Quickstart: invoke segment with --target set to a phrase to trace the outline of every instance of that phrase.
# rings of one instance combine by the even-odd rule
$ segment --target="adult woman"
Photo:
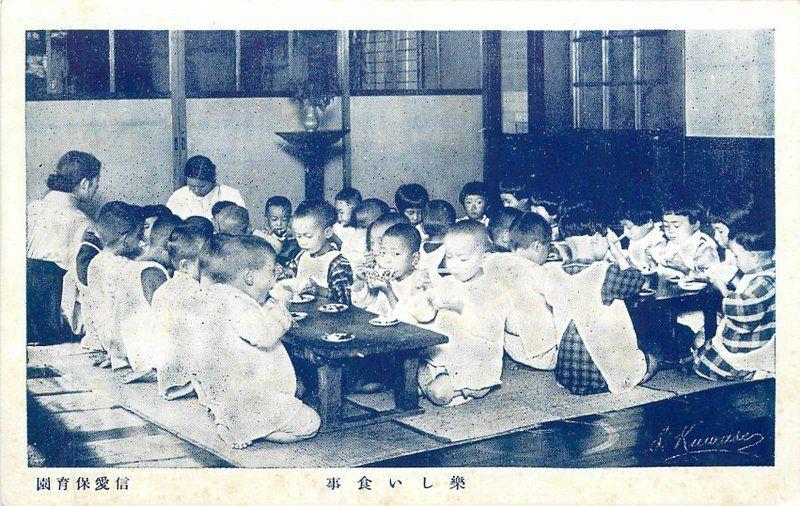
[[[51,343],[61,340],[62,289],[72,294],[71,307],[67,308],[68,321],[72,325],[75,308],[75,285],[71,278],[65,284],[64,273],[74,271],[75,256],[84,234],[92,224],[92,220],[78,207],[79,202],[86,202],[93,199],[99,186],[101,162],[91,154],[78,151],[69,151],[59,159],[55,172],[48,177],[47,185],[50,190],[44,197],[29,204],[27,208],[27,236],[26,245],[28,342]]]
[[[185,163],[184,173],[187,184],[173,193],[165,204],[171,211],[182,219],[192,216],[201,216],[213,220],[211,210],[214,204],[220,201],[230,201],[246,208],[245,203],[239,191],[229,186],[216,183],[216,167],[210,159],[204,156],[198,155],[192,157]]]

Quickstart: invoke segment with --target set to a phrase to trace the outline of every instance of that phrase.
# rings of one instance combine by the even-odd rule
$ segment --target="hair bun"
[[[61,174],[52,174],[48,176],[47,185],[50,190],[66,192],[72,192],[77,184],[73,181],[71,177]]]

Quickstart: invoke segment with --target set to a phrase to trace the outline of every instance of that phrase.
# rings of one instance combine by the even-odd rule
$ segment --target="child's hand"
[[[301,294],[309,294],[317,296],[320,291],[320,287],[313,279],[309,279],[305,286],[300,289],[299,292]]]
[[[614,231],[609,228],[607,230],[606,238],[610,246],[612,246],[619,243],[621,239]]]

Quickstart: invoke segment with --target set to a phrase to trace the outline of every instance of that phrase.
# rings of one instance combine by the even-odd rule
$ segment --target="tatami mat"
[[[710,389],[723,387],[740,382],[724,382],[712,381],[704,379],[691,372],[686,372],[674,370],[668,370],[660,371],[649,381],[645,385],[646,387],[659,390],[671,392],[682,395]]]

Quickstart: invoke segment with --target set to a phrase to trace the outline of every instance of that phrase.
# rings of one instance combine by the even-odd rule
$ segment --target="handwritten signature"
[[[753,449],[765,440],[764,434],[756,432],[737,431],[721,434],[708,434],[698,435],[698,426],[703,422],[699,422],[690,425],[686,425],[677,430],[671,426],[664,427],[654,441],[650,444],[648,451],[654,453],[658,452],[670,455],[663,460],[666,462],[691,456],[713,453],[724,453],[755,457],[760,456],[752,453]]]

